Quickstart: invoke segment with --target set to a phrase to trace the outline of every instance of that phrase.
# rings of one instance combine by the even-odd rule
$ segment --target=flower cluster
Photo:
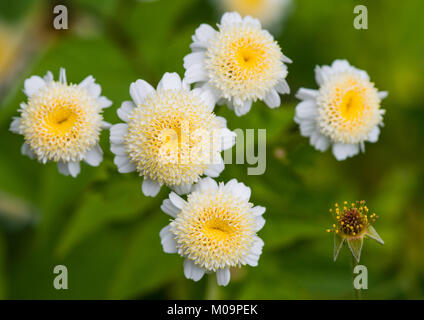
[[[59,80],[55,81],[50,71],[44,78],[33,76],[24,82],[24,91],[28,99],[19,108],[20,116],[13,119],[10,130],[24,137],[21,153],[44,163],[55,162],[60,173],[76,177],[80,172],[81,160],[92,166],[99,166],[104,155],[99,145],[101,130],[110,128],[110,143],[115,165],[120,173],[135,172],[142,177],[141,190],[144,195],[154,197],[164,185],[172,190],[168,198],[164,200],[161,209],[172,218],[171,222],[159,232],[164,252],[178,254],[184,258],[184,275],[197,282],[206,273],[216,273],[218,285],[226,286],[230,279],[230,268],[257,265],[264,243],[256,234],[266,224],[263,215],[266,208],[250,203],[251,189],[234,179],[224,183],[215,181],[225,167],[221,152],[235,145],[235,133],[227,128],[227,120],[214,113],[215,104],[225,104],[239,116],[247,114],[255,101],[261,100],[272,109],[281,106],[281,95],[290,93],[286,78],[290,61],[272,35],[264,29],[258,19],[232,12],[223,15],[216,29],[206,24],[199,25],[192,38],[191,51],[184,59],[185,76],[182,80],[177,73],[165,73],[155,88],[140,78],[128,86],[131,100],[122,102],[116,113],[123,122],[111,125],[103,120],[102,111],[113,103],[101,94],[101,88],[90,75],[78,84],[67,83],[65,69],[60,70]],[[376,89],[366,73],[353,67],[346,61],[337,60],[330,66],[316,67],[316,76],[320,90],[300,89],[296,96],[303,101],[296,107],[295,121],[299,124],[302,135],[310,137],[311,144],[322,152],[332,145],[335,158],[342,160],[364,150],[364,141],[377,142],[384,112],[380,107],[381,101],[387,94]],[[342,209],[337,206],[334,211],[336,222],[329,231],[336,235],[335,260],[344,241],[347,241],[355,257],[359,261],[363,237],[367,236],[383,242],[371,225],[376,218],[375,214],[368,215],[368,209],[362,201]]]

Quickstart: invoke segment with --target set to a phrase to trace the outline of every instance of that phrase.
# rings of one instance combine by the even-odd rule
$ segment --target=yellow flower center
[[[73,127],[77,119],[77,113],[65,107],[58,107],[50,112],[50,113],[46,115],[46,124],[50,125],[51,132],[54,132],[57,136],[62,136],[69,132]]]
[[[363,100],[359,92],[354,90],[350,90],[348,91],[347,91],[342,99],[342,101],[339,106],[341,114],[341,115],[345,120],[346,121],[350,121],[359,117],[362,113],[365,107],[363,101]]]

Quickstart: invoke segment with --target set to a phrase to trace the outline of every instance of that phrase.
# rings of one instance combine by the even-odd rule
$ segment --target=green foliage
[[[294,60],[287,78],[293,93],[282,98],[283,106],[273,110],[258,102],[247,115],[240,118],[223,106],[217,107],[216,113],[227,118],[229,129],[267,128],[267,158],[265,175],[247,176],[248,164],[228,164],[219,180],[226,181],[234,177],[252,187],[252,202],[266,207],[266,224],[259,234],[266,243],[258,267],[234,270],[230,286],[218,289],[219,298],[250,299],[327,299],[352,298],[349,251],[343,247],[336,263],[332,262],[333,238],[324,231],[332,222],[328,209],[334,201],[366,199],[369,205],[381,218],[374,225],[386,244],[380,247],[375,241],[365,241],[361,261],[369,269],[369,288],[363,298],[381,299],[392,298],[424,298],[424,215],[423,195],[424,81],[424,43],[422,39],[424,2],[417,0],[403,4],[400,11],[398,1],[365,1],[369,11],[369,30],[358,31],[353,28],[353,8],[357,1],[321,0],[295,1],[295,10],[276,37],[285,54]],[[0,15],[13,23],[34,24],[44,36],[39,46],[1,100],[0,119],[0,217],[8,216],[0,221],[0,298],[84,298],[114,299],[129,298],[206,298],[208,277],[195,284],[183,276],[182,257],[163,253],[158,232],[168,223],[168,217],[158,208],[169,191],[164,188],[156,198],[147,198],[141,194],[141,178],[135,173],[120,175],[112,161],[107,132],[101,135],[105,161],[96,169],[83,164],[81,174],[75,179],[60,175],[54,164],[42,165],[21,155],[22,137],[8,132],[12,116],[16,116],[19,103],[26,99],[22,91],[24,79],[33,74],[44,75],[48,69],[57,75],[60,67],[66,67],[69,81],[77,83],[91,73],[102,86],[102,93],[115,103],[104,112],[105,120],[112,123],[118,122],[116,111],[122,101],[129,99],[129,84],[140,77],[155,85],[165,71],[183,73],[182,59],[188,52],[194,29],[201,23],[216,24],[219,16],[210,3],[203,0],[162,0],[151,2],[117,0],[99,1],[78,0],[66,3],[72,18],[69,31],[54,31],[47,21],[36,23],[36,19],[45,19],[51,4],[45,0],[36,3],[26,0],[6,2],[14,5]],[[328,64],[337,58],[346,58],[355,66],[367,70],[377,87],[390,93],[382,106],[388,110],[379,143],[366,145],[366,153],[338,163],[329,152],[322,153],[313,149],[306,138],[301,137],[293,119],[296,102],[294,94],[300,86],[316,88],[313,69],[316,64]],[[67,265],[69,273],[69,289],[61,291],[53,289],[53,267],[59,264]],[[14,213],[28,219],[13,229],[5,219],[15,220]],[[21,204],[19,211],[7,212],[3,204],[12,200]]]

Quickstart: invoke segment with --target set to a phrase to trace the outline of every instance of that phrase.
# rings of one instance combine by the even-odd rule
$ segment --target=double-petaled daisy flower
[[[334,232],[334,261],[336,261],[343,243],[346,241],[354,258],[359,262],[363,243],[364,237],[370,238],[375,240],[381,244],[385,244],[372,225],[378,217],[375,213],[369,213],[369,210],[364,200],[349,204],[346,200],[344,203],[344,207],[340,207],[337,203],[330,209],[330,213],[334,216],[335,222],[330,229],[327,229],[327,232]]]
[[[249,16],[243,18],[236,12],[223,14],[217,31],[207,24],[202,24],[196,31],[191,46],[192,52],[184,58],[185,78],[188,83],[193,83],[211,92],[215,99],[227,104],[239,116],[246,114],[250,109],[253,101],[262,100],[271,108],[275,108],[281,105],[279,93],[284,94],[289,93],[289,87],[285,79],[288,72],[285,63],[292,61],[283,55],[279,46],[270,33],[262,28],[260,21]]]
[[[28,98],[28,102],[20,105],[20,117],[15,117],[9,130],[24,136],[25,142],[21,149],[22,153],[32,158],[36,158],[43,163],[50,161],[56,162],[60,173],[76,177],[80,171],[80,161],[84,161],[93,167],[99,165],[103,157],[103,153],[99,145],[99,136],[102,129],[110,126],[103,119],[101,110],[110,106],[112,102],[105,97],[100,95],[101,89],[92,76],[88,76],[79,84],[67,84],[65,69],[61,68],[60,72],[59,81],[54,81],[52,73],[48,72],[44,78],[33,76],[24,81],[24,91]]]
[[[295,120],[299,125],[302,136],[310,137],[310,142],[317,150],[326,151],[331,145],[333,153],[337,160],[344,160],[365,150],[365,142],[376,142],[379,136],[380,128],[383,124],[383,117],[385,110],[380,108],[381,100],[387,96],[387,92],[378,91],[365,71],[357,69],[349,64],[346,60],[335,60],[331,66],[316,67],[315,71],[317,84],[321,87],[317,90],[300,88],[296,96],[303,101],[298,104],[296,108]]]
[[[142,80],[138,80],[130,85],[130,94],[133,101],[125,101],[118,111],[119,117],[126,122],[112,126],[110,139],[112,152],[116,155],[114,161],[121,173],[136,171],[144,177],[142,188],[143,193],[148,196],[155,196],[159,192],[161,185],[165,184],[180,194],[189,193],[192,184],[198,181],[201,175],[217,177],[225,167],[220,152],[233,146],[235,142],[235,134],[226,128],[226,122],[224,118],[215,116],[212,111],[215,104],[209,92],[198,89],[190,90],[189,86],[175,73],[165,73],[156,90],[149,84]]]
[[[170,224],[160,231],[161,242],[165,253],[177,253],[185,258],[184,265],[184,273],[187,278],[196,281],[200,280],[205,273],[216,272],[218,285],[226,286],[230,281],[230,267],[240,267],[244,265],[257,266],[264,242],[256,234],[266,222],[262,216],[265,211],[265,207],[255,206],[249,202],[251,192],[250,188],[234,179],[226,183],[217,184],[212,178],[203,178],[193,188],[193,192],[189,194],[186,201],[174,193],[170,192],[169,199],[164,200],[161,209],[173,218]]]
[[[215,2],[225,11],[235,11],[239,13],[244,16],[249,15],[259,19],[265,26],[271,27],[279,24],[283,19],[286,15],[289,8],[293,0],[212,0]]]

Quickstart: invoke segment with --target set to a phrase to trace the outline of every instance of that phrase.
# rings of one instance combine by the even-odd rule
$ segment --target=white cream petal
[[[262,216],[258,216],[256,219],[256,225],[255,232],[257,232],[261,230],[265,224],[265,220]]]
[[[349,144],[338,143],[334,144],[332,149],[335,157],[338,161],[344,160],[349,157],[351,157],[359,153],[359,145],[357,144]]]
[[[85,162],[92,166],[97,166],[102,162],[103,158],[103,152],[101,148],[97,143],[92,149],[87,152],[85,158]]]
[[[186,203],[186,201],[180,197],[180,196],[173,192],[172,191],[169,195],[169,198],[173,205],[179,209],[181,210],[184,206]]]
[[[142,185],[142,191],[145,196],[155,197],[158,194],[160,190],[161,186],[158,182],[154,181],[149,178],[145,176]]]
[[[161,210],[165,213],[169,215],[174,218],[180,213],[181,209],[177,208],[169,199],[165,199],[162,204],[161,206]]]
[[[27,156],[31,159],[35,159],[36,157],[35,153],[33,151],[30,146],[26,143],[24,143],[21,147],[21,152],[22,154]]]
[[[318,109],[316,104],[315,101],[311,100],[304,100],[299,103],[296,107],[295,111],[295,115],[297,119],[311,119],[309,120],[315,119],[318,115]]]
[[[266,210],[266,208],[261,206],[256,206],[252,208],[252,214],[255,216],[259,216],[264,214]]]
[[[225,166],[222,158],[220,156],[219,162],[210,164],[204,172],[205,175],[215,178],[219,176],[222,171],[224,170]]]
[[[202,64],[196,64],[191,66],[186,70],[185,75],[185,80],[190,84],[192,83],[206,81],[207,79],[207,73]]]
[[[161,229],[159,236],[160,234],[161,242],[162,246],[165,253],[177,253],[177,246],[175,241],[174,236],[170,229],[172,228],[169,225]]]
[[[127,173],[131,172],[136,171],[136,167],[131,163],[129,158],[125,155],[118,155],[114,157],[114,162],[115,164],[118,168],[118,172],[123,173]]]
[[[221,146],[221,150],[226,150],[234,146],[234,145],[236,141],[236,133],[233,132],[226,128],[222,128],[221,131],[221,142],[222,140]]]
[[[43,87],[45,84],[45,80],[38,76],[32,76],[24,81],[24,91],[27,96],[30,97]]]
[[[113,102],[104,96],[100,96],[97,100],[101,109],[104,109],[110,107],[113,103]]]
[[[322,151],[322,152],[327,150],[330,145],[330,141],[329,138],[326,137],[317,131],[315,131],[311,134],[310,139],[310,141],[311,145],[315,147],[317,150]]]
[[[380,128],[377,126],[375,126],[370,133],[368,137],[368,141],[374,143],[378,141],[379,136],[380,132]]]
[[[228,13],[224,13],[221,19],[220,25],[230,25],[242,22],[242,19],[240,15],[236,12],[226,12]]]
[[[189,54],[184,57],[184,68],[187,69],[191,66],[197,64],[202,64],[205,58],[205,52],[200,51],[198,52],[193,52]]]
[[[11,123],[9,130],[14,133],[18,134],[20,133],[20,129],[19,129],[21,122],[21,118],[19,117],[14,117]]]
[[[275,87],[275,89],[278,93],[283,94],[289,94],[290,92],[290,88],[286,80],[284,79],[283,79],[279,81]]]
[[[58,170],[60,174],[61,172],[61,174],[66,176],[70,175],[70,173],[68,169],[68,164],[62,161],[58,161],[57,164]]]
[[[59,75],[59,82],[63,84],[67,84],[66,70],[64,68],[60,68]]]
[[[379,91],[378,94],[380,99],[384,99],[387,98],[388,94],[388,91]]]
[[[251,100],[247,100],[243,102],[242,103],[242,104],[237,103],[233,103],[232,105],[234,108],[235,113],[237,116],[241,116],[244,115],[249,112],[252,106],[252,102]],[[230,107],[231,110],[230,104],[227,105]]]
[[[194,281],[199,281],[203,276],[205,272],[205,270],[204,269],[197,266],[190,260],[186,258],[184,262],[184,274],[187,279],[190,279]]]
[[[154,92],[154,89],[150,84],[143,80],[140,79],[135,82],[131,83],[130,88],[130,94],[132,99],[136,105],[141,105],[146,97],[153,92]]]
[[[111,143],[111,150],[115,155],[122,156],[127,156],[127,152],[124,144],[117,144]]]
[[[304,88],[300,88],[296,94],[296,98],[302,100],[307,100],[309,99],[314,100],[318,97],[319,93],[319,91],[317,90]]]
[[[275,89],[271,89],[266,95],[264,99],[264,102],[269,106],[267,107],[274,108],[279,107],[281,104],[281,100],[279,95]]]
[[[119,144],[123,144],[124,142],[124,137],[127,133],[128,125],[123,123],[113,125],[110,129],[110,142],[112,143]]]
[[[157,90],[181,90],[182,85],[180,76],[176,73],[170,73],[166,72],[158,83]]]
[[[243,22],[255,27],[259,29],[262,28],[261,24],[259,20],[250,16],[245,16],[243,20]]]
[[[229,268],[224,268],[226,269],[218,269],[216,272],[217,281],[218,285],[223,286],[227,286],[230,280],[230,276],[231,277]]]
[[[128,122],[135,107],[136,107],[134,103],[131,101],[126,101],[122,102],[121,106],[117,111],[117,113],[120,119],[126,122]]]
[[[178,195],[182,195],[190,193],[192,185],[193,184],[182,184],[184,185],[172,186],[172,190],[174,190]]]
[[[197,42],[201,45],[206,48],[208,44],[209,40],[213,38],[217,32],[210,25],[206,24],[202,24],[196,29],[195,34],[193,37],[193,41]]]
[[[209,190],[210,191],[214,191],[218,189],[218,185],[216,181],[213,179],[209,177],[205,177],[205,178],[199,180],[193,187],[193,191],[198,191],[200,192]]]
[[[68,168],[69,172],[72,177],[76,177],[80,172],[80,162],[72,161],[70,162],[68,162]]]

